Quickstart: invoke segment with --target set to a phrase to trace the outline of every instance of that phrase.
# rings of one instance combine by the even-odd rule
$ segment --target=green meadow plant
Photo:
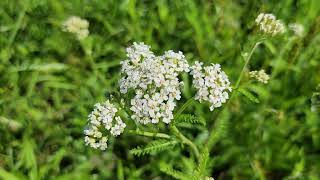
[[[266,14],[262,13],[256,18],[256,23],[262,34],[260,39],[254,43],[252,48],[248,53],[243,51],[244,57],[244,65],[236,83],[232,86],[227,75],[222,69],[220,64],[213,64],[205,65],[200,61],[195,61],[194,64],[190,65],[182,52],[175,52],[172,50],[165,51],[164,54],[159,56],[151,51],[151,47],[143,43],[134,43],[126,49],[126,59],[120,62],[121,66],[121,77],[118,84],[118,91],[112,92],[107,92],[108,96],[106,101],[95,104],[93,110],[88,117],[88,122],[84,131],[85,139],[84,137],[85,144],[95,149],[108,150],[108,140],[112,138],[117,142],[117,137],[123,134],[131,134],[126,137],[143,136],[150,138],[146,145],[140,145],[130,150],[131,154],[138,156],[157,154],[164,153],[175,147],[186,149],[190,154],[191,160],[197,165],[193,171],[187,173],[176,170],[172,166],[162,163],[160,166],[162,171],[175,178],[180,179],[210,179],[207,169],[210,156],[209,153],[222,130],[212,127],[208,124],[206,119],[201,119],[192,112],[184,112],[188,107],[196,103],[206,103],[209,107],[210,111],[222,111],[221,106],[227,106],[230,99],[233,95],[234,91],[241,93],[250,100],[254,102],[258,101],[253,94],[241,87],[242,78],[250,62],[252,55],[260,44],[262,44],[267,38],[281,34],[285,32],[285,25],[272,14]],[[211,128],[203,143],[196,144],[192,138],[185,135],[179,126],[183,124],[193,126],[198,125]],[[250,71],[249,76],[263,83],[267,84],[270,76],[263,70],[258,71]],[[181,95],[181,89],[192,89],[194,94],[190,99],[184,99]],[[192,79],[191,86],[184,87],[186,83],[182,80],[182,76],[191,76],[187,79]],[[77,30],[69,30],[69,32],[79,34]],[[70,26],[76,27],[73,21]]]
[[[0,180],[68,180],[72,179],[87,180],[109,179],[128,180],[204,179],[209,180],[248,180],[291,180],[320,180],[320,75],[320,0],[314,0],[187,0],[177,1],[161,0],[151,1],[123,0],[69,0],[65,1],[49,0],[0,0]]]

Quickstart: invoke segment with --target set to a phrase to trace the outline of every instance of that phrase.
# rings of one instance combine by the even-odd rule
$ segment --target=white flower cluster
[[[268,81],[270,78],[268,74],[266,74],[264,70],[261,70],[257,71],[253,71],[249,72],[249,75],[250,77],[255,79],[258,80],[258,81],[263,83],[266,84],[268,83]]]
[[[189,66],[182,52],[176,53],[170,50],[166,52],[161,56],[155,56],[151,50],[150,52],[150,47],[142,43],[134,43],[131,47],[127,48],[127,55],[128,59],[121,62],[122,66],[121,72],[123,76],[119,81],[121,93],[127,93],[130,88],[135,92],[135,97],[131,101],[131,109],[133,112],[132,118],[143,124],[153,123],[157,123],[161,120],[162,122],[169,123],[173,118],[173,111],[176,104],[175,100],[179,100],[181,97],[180,87],[183,83],[179,80],[178,76],[182,71],[189,72]]]
[[[76,35],[79,40],[83,39],[87,37],[89,33],[88,26],[89,28],[89,24],[88,21],[79,17],[75,16],[71,16],[63,23],[62,27],[64,31],[72,33]]]
[[[255,21],[258,26],[259,26],[261,31],[266,34],[268,34],[272,36],[274,36],[278,34],[284,33],[285,31],[285,26],[281,21],[276,19],[276,17],[272,14],[270,14],[260,13],[256,19]]]
[[[191,74],[193,77],[193,85],[197,90],[195,97],[196,100],[199,100],[199,102],[206,101],[210,103],[211,104],[210,108],[211,112],[215,108],[219,107],[229,98],[228,91],[231,92],[232,90],[230,86],[230,83],[227,76],[221,69],[220,65],[218,64],[213,64],[209,66],[203,67],[203,63],[196,61],[194,65],[191,68]]]
[[[110,132],[111,135],[116,136],[120,135],[124,130],[126,126],[126,124],[122,122],[121,118],[118,116],[116,116],[117,108],[107,100],[107,101],[103,103],[99,103],[95,104],[94,109],[88,117],[88,124],[87,129],[84,130],[85,138],[85,144],[90,146],[96,149],[104,150],[107,148],[107,144],[108,136],[104,136],[102,132],[102,130],[106,130]]]
[[[289,29],[291,29],[293,31],[296,36],[303,37],[305,32],[304,27],[302,24],[294,23],[288,25]]]

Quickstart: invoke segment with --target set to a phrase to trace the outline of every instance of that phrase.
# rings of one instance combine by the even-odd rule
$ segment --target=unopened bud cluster
[[[89,28],[89,22],[86,20],[76,16],[72,16],[65,20],[62,26],[62,28],[64,31],[72,33],[76,35],[76,36],[79,40],[83,39],[87,37],[89,33],[88,26]]]
[[[266,74],[264,70],[260,70],[258,71],[253,71],[249,72],[249,76],[252,78],[256,79],[256,80],[265,84],[267,84],[270,78],[268,74]]]
[[[275,15],[271,14],[260,13],[256,19],[255,21],[256,23],[259,27],[262,32],[269,35],[274,36],[285,32],[285,26],[281,21],[276,19]]]
[[[303,37],[305,33],[305,29],[303,25],[298,23],[293,23],[288,25],[289,29],[293,31],[296,36]]]

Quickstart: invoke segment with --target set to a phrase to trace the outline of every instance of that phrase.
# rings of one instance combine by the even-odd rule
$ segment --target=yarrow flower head
[[[258,26],[259,26],[261,31],[266,34],[273,36],[280,34],[285,32],[285,26],[281,21],[276,19],[276,17],[272,14],[270,14],[260,13],[256,19],[255,21]]]
[[[166,52],[161,56],[155,56],[151,50],[150,52],[150,47],[142,43],[134,43],[131,47],[127,48],[127,59],[121,62],[122,67],[121,71],[123,76],[119,81],[120,87],[120,92],[126,94],[130,88],[135,92],[135,96],[131,101],[131,109],[133,112],[132,118],[143,124],[163,122],[168,123],[173,119],[173,111],[176,104],[175,100],[179,100],[181,97],[180,87],[183,83],[179,80],[178,75],[184,71],[189,72],[189,66],[182,52],[175,53],[171,50]]]
[[[79,40],[83,39],[87,37],[89,33],[88,26],[89,28],[89,22],[86,20],[76,16],[72,16],[65,20],[64,22],[62,26],[62,27],[64,31],[72,33],[76,35]]]
[[[92,147],[96,149],[104,150],[108,147],[107,146],[108,135],[104,135],[103,132],[107,131],[113,136],[117,136],[121,134],[126,126],[126,125],[119,116],[115,116],[118,110],[113,104],[111,104],[108,99],[107,101],[103,103],[99,103],[95,104],[94,109],[88,117],[88,125],[86,129],[84,130],[85,138],[85,144]]]
[[[126,49],[128,59],[125,60],[119,63],[122,65],[121,71],[123,76],[120,80],[119,82],[120,88],[120,92],[123,93],[127,93],[128,89],[140,89],[138,88],[146,89],[148,84],[150,84],[152,80],[152,77],[148,77],[147,78],[146,73],[151,74],[152,70],[151,71],[151,66],[154,66],[155,62],[155,60],[154,62],[155,56],[151,50],[150,52],[150,46],[148,46],[143,43],[134,43],[134,44]]]
[[[265,84],[267,84],[270,78],[268,74],[266,74],[264,70],[260,70],[258,71],[253,71],[249,72],[249,76],[252,78],[256,79],[256,80]]]
[[[191,74],[193,77],[193,85],[196,89],[197,91],[195,97],[196,100],[199,100],[199,102],[206,101],[210,103],[211,104],[210,109],[212,111],[216,108],[222,106],[222,102],[224,104],[229,97],[228,92],[231,92],[232,90],[230,86],[230,83],[227,76],[221,69],[220,65],[218,64],[212,64],[209,66],[203,67],[203,63],[196,61],[194,65],[191,68]]]
[[[289,29],[293,31],[296,36],[303,37],[305,32],[304,26],[301,24],[295,23],[290,24],[288,25]]]

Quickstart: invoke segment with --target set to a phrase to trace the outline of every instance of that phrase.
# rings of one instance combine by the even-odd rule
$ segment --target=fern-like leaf
[[[193,158],[188,158],[183,156],[182,158],[181,156],[181,164],[183,165],[181,165],[183,168],[185,172],[193,172],[197,165],[194,160]]]
[[[212,135],[209,139],[208,143],[208,147],[212,147],[215,144],[220,140],[227,136],[229,130],[230,124],[229,118],[230,114],[225,111],[222,111],[221,114],[220,119],[219,117],[216,123],[214,128],[215,130]]]
[[[249,91],[243,88],[239,88],[236,90],[246,97],[251,101],[255,103],[259,103],[260,102],[258,98],[253,94]]]
[[[175,117],[174,123],[176,124],[183,123],[195,124],[204,125],[202,126],[206,125],[206,122],[200,118],[197,117],[191,114],[183,114],[179,115],[176,119]]]
[[[206,177],[207,169],[208,164],[209,156],[208,148],[206,147],[205,147],[200,155],[199,162],[199,164],[194,174],[193,178],[194,180],[203,179]]]
[[[180,171],[174,169],[168,165],[163,163],[161,163],[160,166],[160,171],[161,171],[166,174],[176,179],[185,180],[191,179],[186,175],[186,174]]]
[[[130,151],[131,154],[139,156],[147,154],[157,153],[159,152],[173,148],[178,142],[174,140],[170,141],[164,140],[156,140],[149,143],[149,144],[144,147],[138,147],[131,150]]]

